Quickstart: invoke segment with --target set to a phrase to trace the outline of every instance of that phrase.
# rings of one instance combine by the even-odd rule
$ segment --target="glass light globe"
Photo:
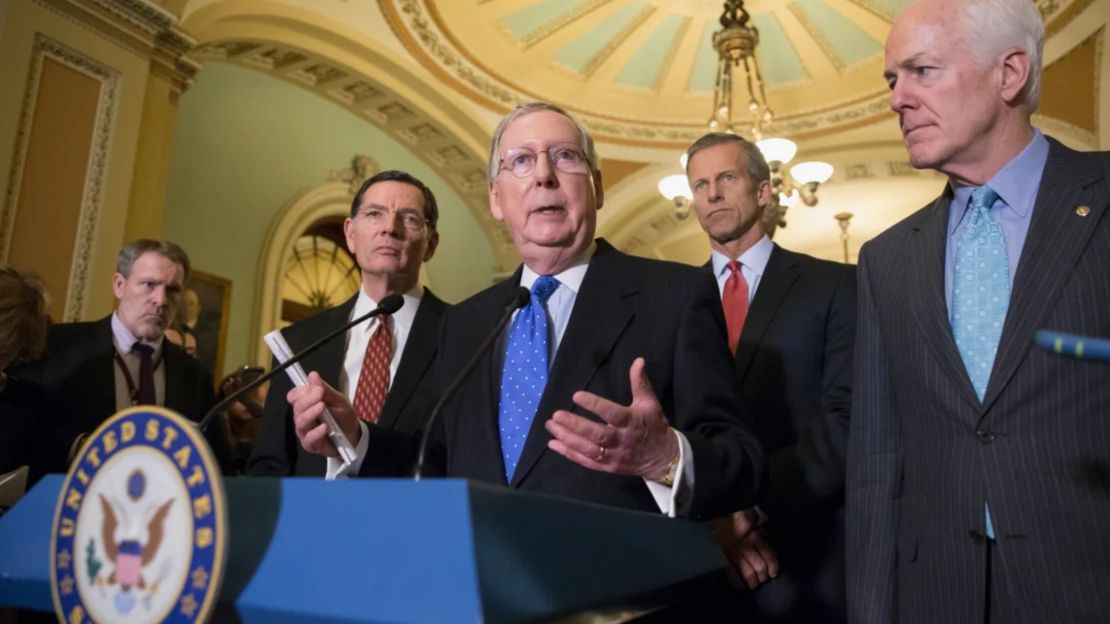
[[[687,199],[692,199],[692,193],[689,187],[687,179],[685,175],[676,174],[664,177],[658,183],[657,187],[659,191],[667,200],[672,201],[677,197],[681,196]]]
[[[798,183],[803,184],[814,182],[820,184],[824,183],[832,176],[834,169],[831,164],[819,161],[808,161],[799,163],[791,167],[790,171],[792,176]]]
[[[797,152],[797,145],[792,141],[782,138],[768,138],[757,142],[756,145],[768,162],[777,161],[785,164],[791,161]]]

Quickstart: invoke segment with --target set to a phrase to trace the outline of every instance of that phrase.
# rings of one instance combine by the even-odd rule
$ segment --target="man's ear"
[[[503,222],[504,220],[504,214],[500,204],[500,195],[495,182],[491,182],[489,185],[489,203],[491,214],[496,221]]]
[[[126,278],[119,272],[113,274],[113,293],[117,299],[121,299],[123,295],[126,282]]]
[[[438,246],[439,236],[437,230],[430,230],[426,250],[424,255],[423,262],[427,262],[431,260]]]
[[[761,211],[771,204],[773,191],[770,181],[764,180],[759,185],[757,192],[757,203],[761,210]]]
[[[599,168],[593,172],[594,189],[596,200],[596,210],[600,210],[604,204],[604,189],[602,181],[602,174]]]
[[[1027,52],[1019,48],[1012,48],[1006,52],[1002,60],[1000,92],[1004,101],[1011,104],[1015,102],[1026,85],[1032,77],[1032,69],[1031,58]]]
[[[352,255],[356,254],[355,246],[353,242],[354,239],[353,234],[353,229],[354,225],[352,219],[348,217],[344,220],[343,229],[348,250]]]

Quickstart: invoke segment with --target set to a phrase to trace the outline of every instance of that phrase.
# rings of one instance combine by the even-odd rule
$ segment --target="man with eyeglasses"
[[[432,462],[437,473],[614,506],[691,517],[706,517],[752,506],[763,476],[763,451],[741,416],[744,412],[732,378],[723,317],[714,282],[696,268],[624,255],[603,240],[595,240],[596,214],[604,202],[597,156],[589,133],[563,110],[546,102],[520,105],[496,127],[490,152],[489,193],[492,216],[506,225],[523,263],[512,277],[458,304],[445,314],[432,385],[441,389],[472,356],[521,285],[532,291],[530,299],[446,405],[435,430]],[[342,396],[312,377],[310,384],[291,393],[298,435],[309,451],[337,455],[317,417],[324,403],[352,439],[374,456],[378,449],[394,449],[392,431],[358,425]]]
[[[404,304],[394,315],[378,317],[348,330],[345,341],[333,340],[303,361],[302,366],[337,389],[354,408],[353,417],[399,435],[410,436],[419,429],[428,404],[417,389],[435,357],[437,329],[446,304],[419,283],[420,267],[432,258],[438,243],[438,210],[433,192],[416,177],[401,171],[383,171],[366,180],[356,194],[344,226],[345,240],[361,271],[362,283],[358,293],[342,304],[284,329],[283,335],[294,352],[307,347],[322,336],[375,308],[387,294],[403,294]],[[274,377],[266,399],[263,418],[247,468],[248,476],[337,476],[342,469],[341,464],[304,450],[298,442],[287,396],[292,386],[287,375]],[[367,472],[374,476],[400,476],[389,464],[364,462]]]

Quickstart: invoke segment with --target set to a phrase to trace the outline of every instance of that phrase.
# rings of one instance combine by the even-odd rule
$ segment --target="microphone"
[[[229,395],[215,405],[196,426],[204,434],[215,418],[219,414],[230,405],[257,387],[319,349],[323,345],[357,325],[373,317],[384,314],[391,315],[398,311],[404,304],[403,296],[399,294],[391,294],[384,297],[376,308],[353,320],[324,336],[257,379]]]
[[[433,426],[447,400],[452,396],[461,384],[470,374],[480,358],[503,330],[514,312],[528,304],[531,299],[531,294],[528,288],[518,287],[506,305],[498,322],[469,360],[443,393],[432,409],[425,426],[418,449],[418,454],[413,476],[414,481],[420,481],[424,467],[426,452]]]
[[[1110,362],[1110,339],[1105,339],[1045,330],[1038,330],[1035,334],[1034,343],[1040,348],[1066,357],[1089,360],[1099,362]]]

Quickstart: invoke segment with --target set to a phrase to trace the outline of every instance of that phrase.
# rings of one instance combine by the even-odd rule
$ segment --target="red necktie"
[[[354,411],[360,419],[373,423],[377,422],[385,402],[389,383],[390,367],[392,356],[392,337],[389,328],[389,316],[383,314],[375,331],[368,342],[361,369],[354,399]]]
[[[725,283],[722,295],[722,303],[728,331],[728,337],[730,352],[735,353],[740,336],[748,311],[748,285],[741,272],[739,263],[734,260],[729,262],[727,266],[731,273]]]

